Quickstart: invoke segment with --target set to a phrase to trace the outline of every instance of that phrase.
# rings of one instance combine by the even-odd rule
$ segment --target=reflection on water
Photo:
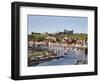
[[[57,59],[50,60],[40,63],[37,65],[35,66],[47,66],[60,65],[69,65],[82,64],[87,64],[87,57],[88,59],[87,54],[83,53],[86,51],[82,50],[78,49],[80,50],[71,49],[73,50],[67,51],[68,54],[66,55],[64,55],[64,57]]]

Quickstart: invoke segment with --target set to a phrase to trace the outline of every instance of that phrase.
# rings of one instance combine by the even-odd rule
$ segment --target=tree
[[[67,34],[67,30],[65,28],[64,30],[64,34]]]
[[[31,32],[31,34],[34,34],[34,32]]]

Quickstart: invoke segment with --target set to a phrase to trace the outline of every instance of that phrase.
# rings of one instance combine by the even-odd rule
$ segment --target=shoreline
[[[37,48],[33,48],[33,49],[37,49],[37,51],[36,50],[32,50],[33,52],[30,52],[31,53],[31,55],[30,55],[32,57],[28,58],[28,66],[35,66],[46,61],[50,61],[54,59],[59,59],[59,58],[63,58],[65,55],[71,55],[69,54],[71,51],[70,50],[74,51],[76,53],[76,51],[83,50],[85,55],[87,53],[87,47],[84,47],[84,46],[77,46],[78,47],[70,46],[66,48],[64,47],[64,48],[61,46],[58,47],[58,46],[53,46],[53,47],[48,46],[49,47],[43,48],[40,45],[39,48],[37,47]],[[37,55],[35,56],[34,55],[32,56],[32,53],[34,53],[37,54],[37,52],[39,52],[40,51],[40,53],[38,53],[38,54],[40,54],[40,55]],[[44,54],[41,52],[44,51],[45,49],[47,49],[47,51]],[[52,52],[48,52],[48,50],[50,51],[51,50]],[[42,49],[42,51],[38,49]],[[81,63],[76,61],[77,63]],[[42,53],[41,55],[40,53]],[[36,51],[36,52],[33,51]],[[77,54],[74,54],[77,55]],[[50,49],[51,48],[51,49]],[[57,48],[58,48],[58,49]],[[29,57],[29,56],[28,57]]]

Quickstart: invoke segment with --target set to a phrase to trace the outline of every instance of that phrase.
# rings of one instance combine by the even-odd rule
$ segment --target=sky
[[[86,17],[82,17],[68,16],[47,16],[43,15],[45,16],[41,15],[28,15],[27,20],[28,24],[27,22],[28,26],[27,24],[28,32],[29,35],[31,32],[36,32],[41,33],[46,32],[51,33],[58,32],[62,32],[65,30],[63,29],[70,30],[74,30],[74,33],[87,33],[88,25],[88,18]]]

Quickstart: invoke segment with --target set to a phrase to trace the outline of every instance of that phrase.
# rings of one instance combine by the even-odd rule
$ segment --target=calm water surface
[[[47,66],[60,65],[74,65],[75,64],[77,60],[87,61],[87,56],[88,55],[84,54],[84,50],[81,50],[77,51],[74,50],[70,51],[68,55],[64,55],[64,57],[57,59],[55,59],[48,61],[43,62],[35,66]]]

